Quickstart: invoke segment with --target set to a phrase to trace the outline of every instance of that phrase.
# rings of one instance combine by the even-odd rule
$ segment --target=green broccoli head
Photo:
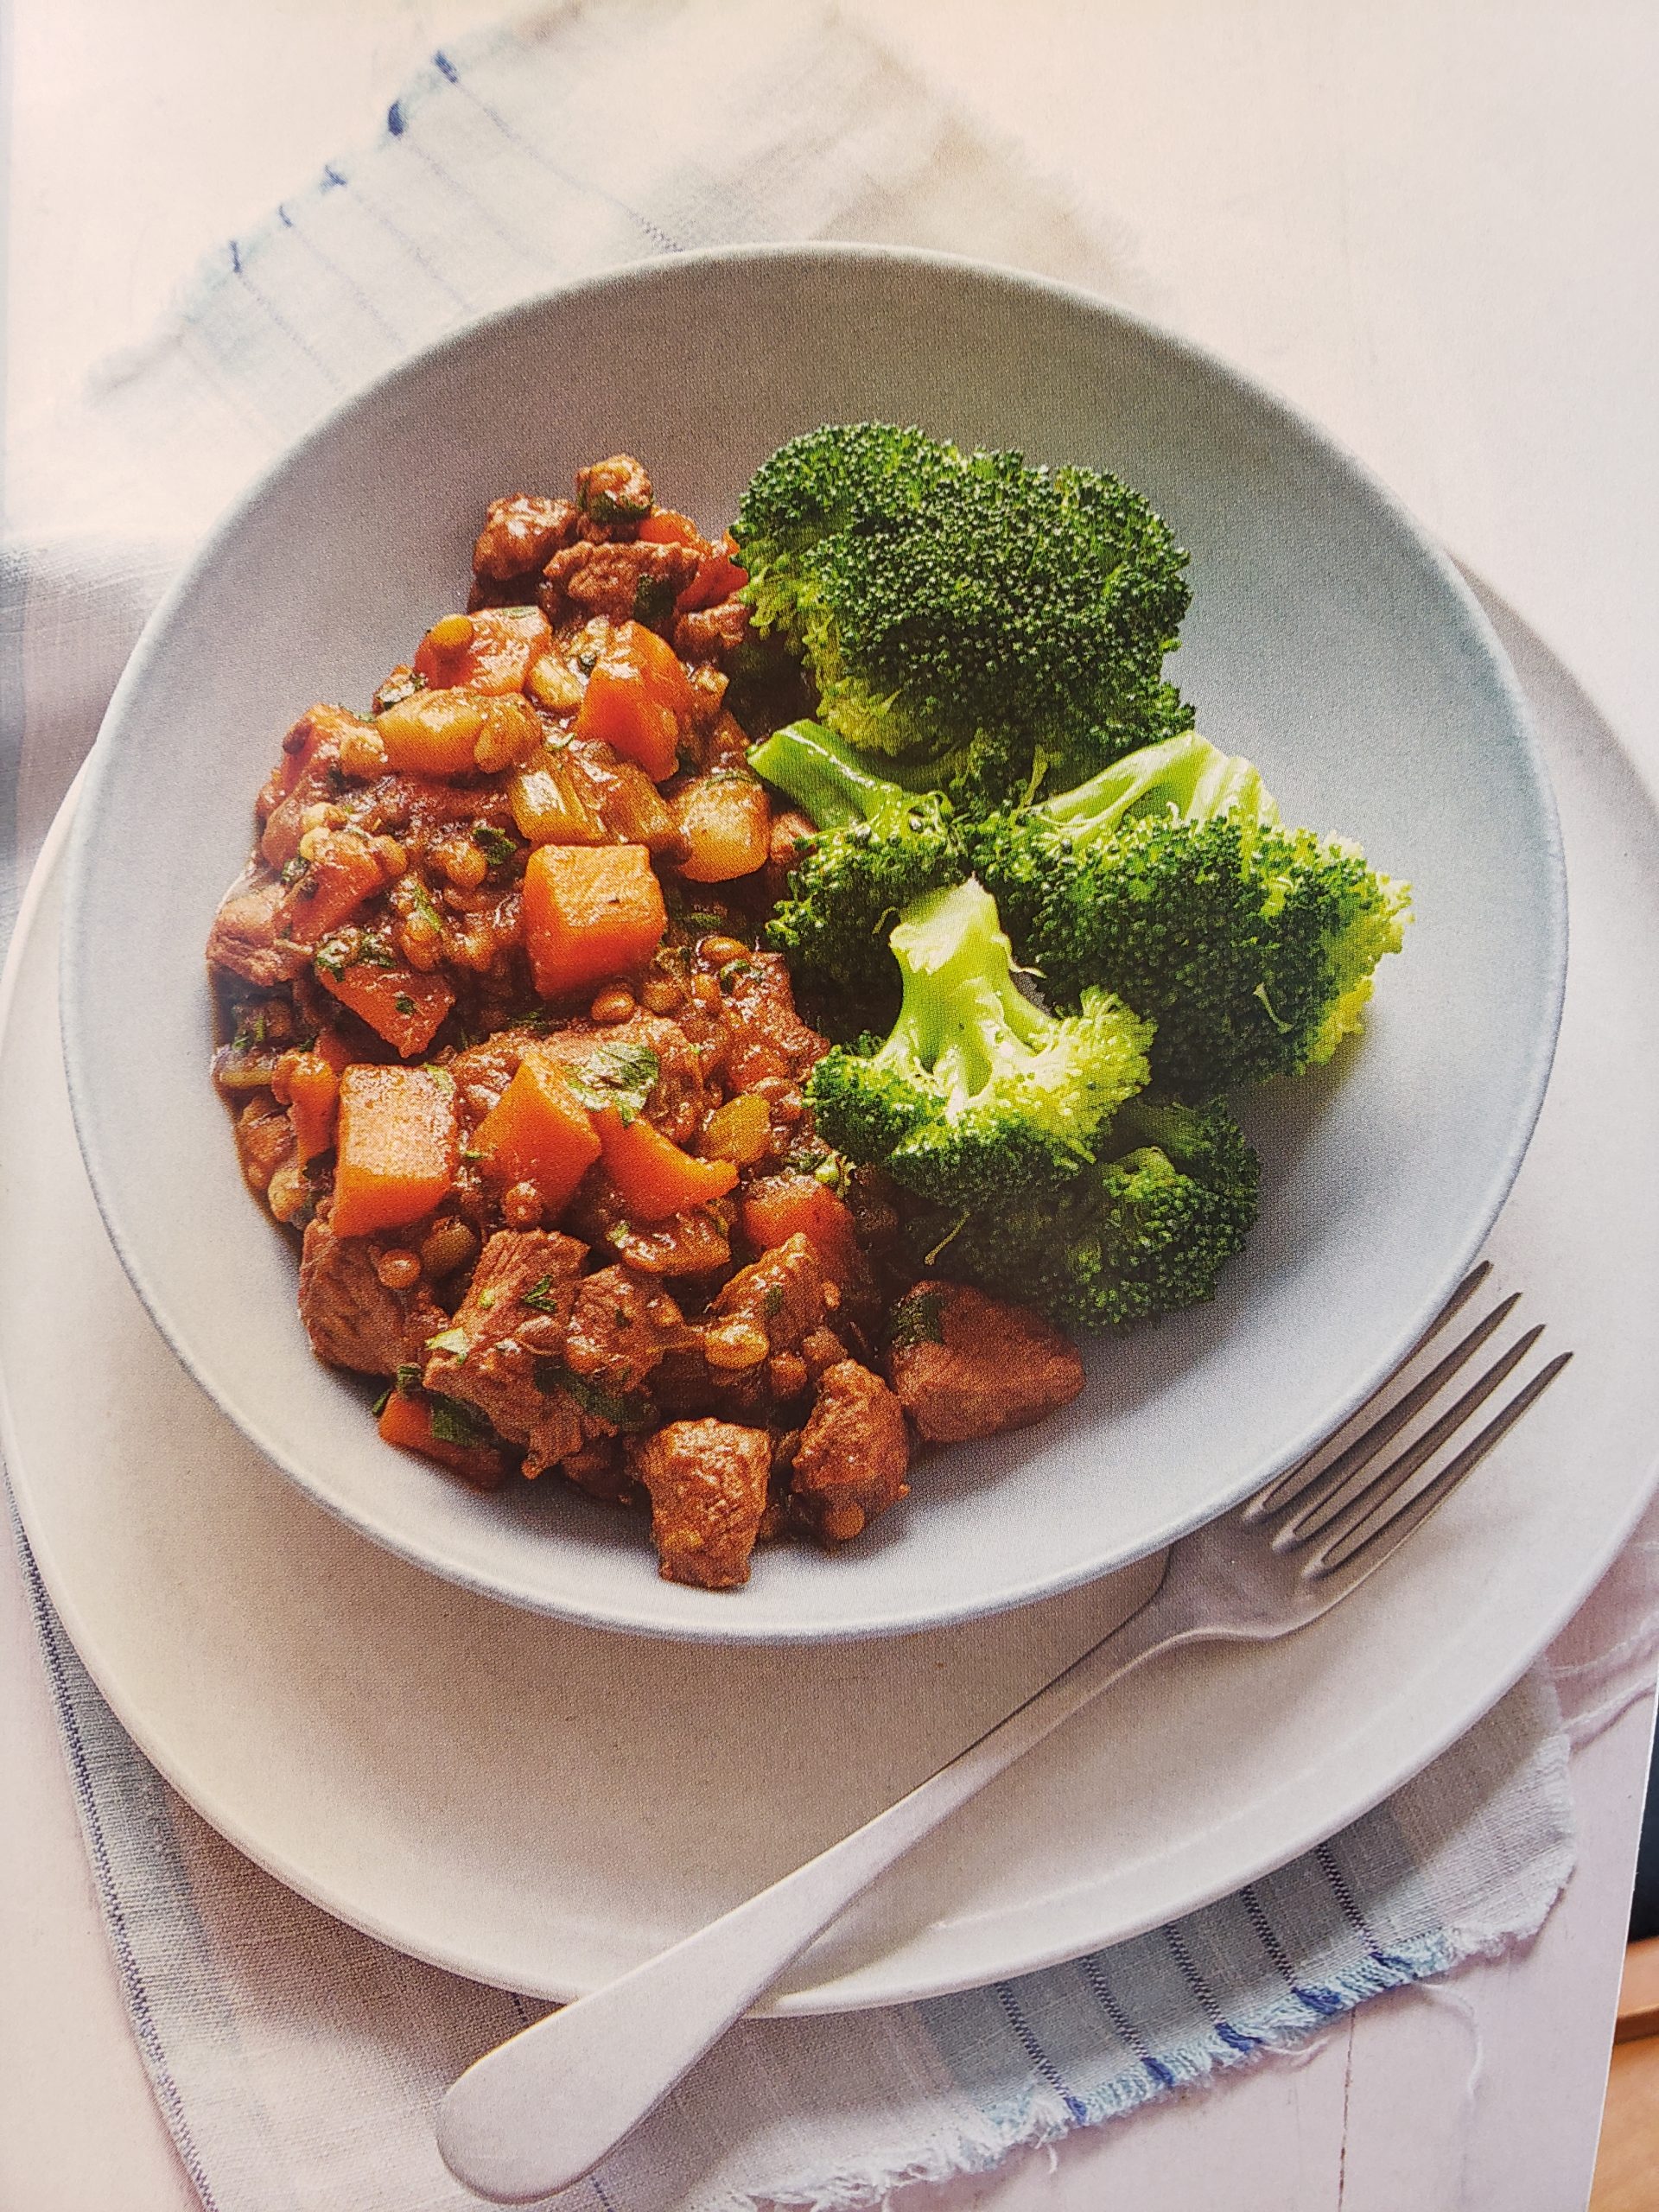
[[[1073,791],[983,822],[967,840],[975,865],[995,894],[1022,957],[1039,970],[1056,1004],[1074,1003],[1084,988],[1106,984],[1157,1024],[1153,1080],[1177,1095],[1207,1096],[1234,1084],[1294,1072],[1328,1058],[1343,1036],[1358,1027],[1378,960],[1401,945],[1409,888],[1372,871],[1356,845],[1284,825],[1256,768],[1189,734],[1125,757]]]
[[[949,800],[938,792],[912,793],[877,775],[828,728],[803,721],[787,726],[750,752],[753,768],[811,818],[818,834],[804,849],[766,928],[766,941],[786,957],[798,990],[830,1033],[843,1037],[891,1022],[899,1003],[899,971],[888,944],[889,933],[905,909],[926,892],[961,881],[969,874]]]
[[[1036,1306],[1063,1326],[1083,1332],[1139,1321],[1209,1300],[1225,1263],[1242,1251],[1257,1216],[1260,1174],[1256,1156],[1224,1104],[1190,1108],[1134,1099],[1120,1111],[1102,1144],[1103,1159],[1065,1182],[1027,1193],[994,1215],[963,1214],[937,1205],[917,1211],[906,1224],[907,1239],[918,1262]]]
[[[910,908],[890,939],[902,979],[901,1007],[893,1032],[870,1052],[834,1049],[816,1067],[807,1087],[819,1135],[862,1165],[883,1166],[904,1188],[943,1207],[995,1215],[1012,1193],[1062,1181],[1090,1162],[1099,1128],[1146,1080],[1150,1026],[1098,990],[1084,992],[1076,1015],[1058,1019],[1025,996],[1014,981],[1009,942],[999,925],[995,902],[976,881],[929,893]]]
[[[1185,554],[1146,500],[1111,475],[1080,467],[1029,467],[1018,453],[963,453],[914,429],[868,423],[825,426],[788,442],[761,467],[745,493],[734,529],[750,580],[745,594],[756,627],[785,633],[818,685],[821,717],[852,744],[959,788],[976,803],[1005,801],[1058,766],[1066,781],[1192,721],[1160,671],[1188,602]]]

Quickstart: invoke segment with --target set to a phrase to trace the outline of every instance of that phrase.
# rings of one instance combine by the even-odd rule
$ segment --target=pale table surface
[[[1565,658],[1659,785],[1659,461],[1650,365],[1659,355],[1659,162],[1650,104],[1659,73],[1659,12],[1643,0],[1556,6],[1357,0],[849,0],[849,4],[1091,199],[1117,240],[1120,297],[1232,356],[1329,424]],[[1573,2212],[1589,2190],[1652,1713],[1645,1700],[1573,1761],[1580,1865],[1531,1952],[1367,2005],[1291,2063],[1273,2063],[969,2183],[906,2193],[900,2204],[1040,2212]],[[13,0],[7,397],[15,420],[145,327],[207,242],[230,234],[375,127],[403,78],[439,42],[498,15],[492,0]],[[190,2212],[194,2203],[149,2094],[107,1955],[18,1578],[6,1554],[0,1586],[0,2207],[18,2212]]]

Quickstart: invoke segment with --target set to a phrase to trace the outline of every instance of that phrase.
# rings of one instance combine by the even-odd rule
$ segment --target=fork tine
[[[1395,1505],[1396,1488],[1302,1568],[1304,1579],[1315,1582],[1332,1573],[1351,1569],[1360,1580],[1390,1556],[1461,1484],[1559,1376],[1573,1356],[1570,1351],[1557,1355],[1499,1411],[1432,1481],[1402,1505]]]
[[[1495,1332],[1516,1306],[1521,1294],[1512,1293],[1469,1332],[1398,1401],[1358,1433],[1334,1459],[1321,1461],[1329,1440],[1253,1500],[1242,1516],[1249,1522],[1306,1501],[1305,1511],[1336,1497],[1396,1433],[1407,1425]],[[1344,1426],[1360,1418],[1383,1397],[1402,1372],[1471,1296],[1490,1270],[1490,1262],[1484,1262],[1465,1281],[1407,1356]]]
[[[1275,1549],[1296,1548],[1329,1529],[1338,1538],[1364,1518],[1379,1498],[1395,1494],[1466,1421],[1521,1361],[1544,1332],[1541,1324],[1524,1334],[1395,1459],[1373,1475],[1365,1471],[1378,1452],[1428,1402],[1433,1393],[1422,1385],[1377,1427],[1377,1441],[1345,1479],[1314,1500],[1284,1527],[1274,1539]],[[1425,1382],[1437,1383],[1476,1350],[1514,1305],[1511,1299],[1467,1338]]]

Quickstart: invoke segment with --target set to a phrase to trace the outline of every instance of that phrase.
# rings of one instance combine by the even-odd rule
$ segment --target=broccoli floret
[[[1374,872],[1352,842],[1286,827],[1255,767],[1189,734],[1126,757],[1073,791],[980,823],[966,839],[976,869],[992,890],[1020,956],[1041,974],[1045,993],[1063,1007],[1090,987],[1106,986],[1156,1023],[1153,1081],[1177,1096],[1208,1097],[1234,1084],[1295,1072],[1328,1058],[1344,1036],[1359,1027],[1376,963],[1401,945],[1409,887]]]
[[[745,592],[755,628],[782,632],[804,659],[820,691],[819,716],[850,743],[969,795],[976,805],[1007,801],[1052,773],[1069,782],[1140,746],[1191,725],[1192,715],[1160,674],[1188,602],[1185,554],[1147,501],[1113,476],[1082,467],[1029,467],[1018,453],[962,452],[914,429],[865,423],[827,426],[791,441],[765,462],[746,491],[734,529],[750,580]]]
[[[806,847],[766,929],[766,942],[785,955],[798,990],[830,1033],[846,1037],[890,1024],[899,1003],[899,972],[887,938],[903,911],[925,893],[961,881],[969,874],[949,800],[938,792],[912,793],[877,775],[826,728],[799,721],[779,730],[749,753],[751,766],[810,817],[818,833]]]
[[[1103,1160],[1058,1186],[1027,1193],[993,1215],[951,1215],[946,1207],[928,1208],[911,1217],[906,1232],[917,1262],[1038,1306],[1061,1325],[1082,1332],[1130,1323],[1209,1300],[1224,1263],[1242,1251],[1257,1215],[1260,1177],[1256,1156],[1224,1104],[1195,1109],[1134,1099],[1120,1111],[1103,1142]]]
[[[883,1166],[904,1188],[955,1212],[995,1214],[1014,1193],[1064,1181],[1090,1162],[1099,1128],[1146,1080],[1150,1027],[1102,991],[1085,992],[1077,1015],[1062,1019],[1048,1014],[1020,992],[1011,972],[1010,948],[988,893],[974,881],[928,894],[911,907],[890,939],[903,981],[900,1011],[890,1036],[868,1050],[833,1049],[814,1069],[807,1089],[819,1135],[860,1164]]]

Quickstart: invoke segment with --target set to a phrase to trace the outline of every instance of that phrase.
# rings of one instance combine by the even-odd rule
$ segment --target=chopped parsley
[[[658,1417],[655,1405],[642,1394],[618,1392],[594,1379],[575,1375],[560,1360],[544,1357],[535,1362],[534,1378],[537,1388],[547,1395],[560,1389],[573,1399],[582,1412],[620,1430],[638,1430],[653,1427]]]
[[[520,849],[509,835],[487,823],[478,823],[472,831],[472,842],[483,851],[493,868],[512,864]]]
[[[412,1395],[418,1391],[421,1382],[421,1367],[415,1363],[405,1363],[399,1365],[396,1372],[395,1387],[401,1395]]]
[[[632,612],[633,619],[651,627],[665,622],[673,611],[675,596],[674,587],[666,577],[646,573],[640,575],[637,582]]]
[[[763,1316],[767,1319],[774,1318],[781,1310],[785,1299],[784,1286],[780,1283],[773,1283],[767,1286],[763,1296],[762,1304]]]
[[[569,1087],[582,1104],[592,1112],[615,1109],[625,1127],[641,1114],[660,1072],[659,1057],[645,1045],[619,1039],[601,1046],[583,1059],[567,1064],[565,1071]]]
[[[293,886],[309,873],[310,862],[296,855],[285,864],[280,873],[282,881],[286,885]]]
[[[403,1016],[412,1016],[416,1011],[414,1000],[405,992],[398,992],[394,995],[393,1004],[395,1011]]]
[[[555,1287],[553,1275],[549,1271],[531,1288],[520,1294],[520,1303],[538,1312],[557,1317],[561,1310],[559,1294]]]
[[[490,1430],[479,1415],[461,1402],[442,1394],[432,1393],[429,1395],[431,1432],[435,1440],[454,1446],[474,1448],[489,1444]]]
[[[339,980],[346,967],[353,963],[357,957],[358,940],[356,931],[346,931],[325,938],[314,954],[314,965],[320,974]]]
[[[426,689],[426,677],[410,670],[404,669],[395,672],[374,694],[372,703],[374,711],[377,715]]]
[[[411,875],[405,879],[410,883],[416,913],[434,928],[442,930],[444,918],[431,899],[419,879]]]
[[[464,1361],[472,1348],[471,1339],[464,1330],[459,1327],[452,1327],[430,1337],[426,1340],[429,1351],[452,1354],[457,1360]]]
[[[888,1344],[901,1349],[925,1343],[942,1344],[944,1340],[941,1316],[947,1294],[941,1288],[931,1288],[912,1292],[894,1308],[889,1325]]]

